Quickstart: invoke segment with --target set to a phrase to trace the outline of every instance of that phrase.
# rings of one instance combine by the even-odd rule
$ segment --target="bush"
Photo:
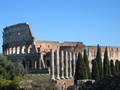
[[[9,90],[17,90],[18,89],[13,89],[18,87],[18,83],[20,82],[22,78],[25,74],[25,71],[22,65],[23,64],[18,63],[14,63],[9,60],[5,59],[7,58],[2,55],[0,55],[0,90],[8,90],[8,89],[5,88],[9,88]]]

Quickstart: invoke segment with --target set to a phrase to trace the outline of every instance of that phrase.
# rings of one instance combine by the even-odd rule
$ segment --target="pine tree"
[[[116,60],[115,63],[115,74],[120,74],[120,61],[118,60]]]
[[[103,68],[101,56],[101,49],[99,45],[97,47],[97,52],[96,59],[98,66],[99,73],[100,75],[99,74],[101,80],[103,77]]]
[[[118,72],[120,75],[120,61],[118,61]]]
[[[115,74],[118,74],[119,70],[119,61],[117,59],[115,62]]]
[[[88,57],[86,51],[86,49],[84,49],[84,54],[83,59],[84,61],[87,74],[87,75],[86,79],[90,79],[91,77],[90,69],[89,64]]]
[[[115,75],[115,66],[113,60],[111,60],[110,63],[111,75]]]
[[[97,61],[95,60],[93,60],[92,63],[92,79],[96,80],[100,80],[99,72],[98,67]]]
[[[110,60],[109,62],[109,76],[113,75],[112,74],[111,69],[112,69]]]
[[[108,54],[107,47],[106,47],[104,55],[103,68],[104,73],[104,77],[111,75],[110,74],[110,72],[109,69],[110,71],[109,67],[109,63]]]
[[[86,75],[87,77],[86,72],[84,62],[82,58],[82,56],[80,52],[78,55],[78,59],[76,63],[76,67],[74,79],[75,79],[75,84],[77,84],[77,80],[81,80],[86,79]]]

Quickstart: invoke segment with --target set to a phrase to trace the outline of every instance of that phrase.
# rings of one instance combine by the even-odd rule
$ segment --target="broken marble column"
[[[62,49],[61,54],[61,79],[64,79],[64,51]]]
[[[51,50],[51,79],[54,80],[55,80],[55,73],[54,60],[54,52],[55,51]]]
[[[59,81],[60,77],[60,63],[59,54],[59,50],[57,50],[57,59],[56,63],[57,69],[57,75],[56,79],[58,79]]]
[[[65,78],[68,79],[68,52],[66,50],[65,55]]]
[[[70,57],[69,62],[69,67],[70,71],[69,74],[71,79],[72,77],[72,54],[73,53],[69,52],[69,59]]]
[[[74,52],[73,55],[73,77],[75,75],[75,71],[76,63],[76,56]]]
[[[41,70],[42,69],[41,62],[41,56],[40,54],[39,63],[39,69]]]
[[[41,68],[46,68],[44,57],[44,53],[41,53],[41,64],[43,67]]]

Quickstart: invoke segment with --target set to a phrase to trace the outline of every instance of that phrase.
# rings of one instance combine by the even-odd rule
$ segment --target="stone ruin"
[[[51,75],[51,79],[54,80],[64,80],[68,79],[73,78],[74,74],[75,74],[75,66],[77,58],[79,51],[83,56],[83,52],[85,48],[86,50],[88,55],[89,63],[90,67],[92,67],[91,62],[94,58],[95,60],[97,50],[97,46],[87,46],[82,42],[66,42],[60,43],[56,41],[46,41],[36,40],[32,33],[32,31],[30,27],[27,23],[20,23],[18,24],[6,27],[3,30],[3,54],[9,59],[15,62],[21,62],[24,66],[26,70],[30,73],[50,73]],[[108,46],[108,52],[109,60],[120,60],[120,47],[116,47]],[[101,46],[101,50],[102,58],[102,60],[104,56],[105,46]],[[71,80],[73,83],[73,79]],[[68,82],[67,80],[66,82]]]

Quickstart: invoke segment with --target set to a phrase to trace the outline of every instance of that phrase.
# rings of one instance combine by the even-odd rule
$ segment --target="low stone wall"
[[[71,79],[64,79],[52,81],[54,83],[59,86],[60,86],[61,90],[68,90],[66,89],[70,86],[73,86],[74,84],[74,78],[69,78]]]

